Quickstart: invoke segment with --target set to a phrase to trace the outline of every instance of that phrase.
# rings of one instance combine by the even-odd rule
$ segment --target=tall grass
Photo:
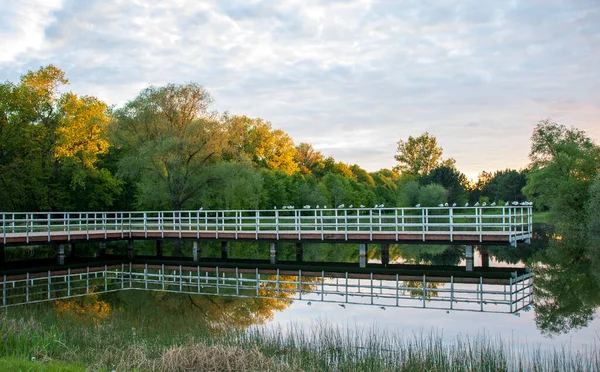
[[[473,337],[460,336],[448,341],[437,332],[403,335],[373,328],[341,327],[316,322],[308,329],[295,325],[286,328],[257,326],[244,331],[229,328],[223,332],[209,324],[186,318],[183,325],[168,319],[151,318],[141,319],[116,311],[110,319],[99,322],[83,322],[61,317],[55,317],[41,306],[0,313],[0,356],[27,360],[46,361],[57,360],[85,365],[91,370],[120,370],[178,371],[187,370],[226,371],[252,370],[271,371],[542,371],[600,371],[600,351],[597,344],[591,345],[589,349],[575,352],[567,348],[545,351],[538,348],[509,343],[488,335]]]

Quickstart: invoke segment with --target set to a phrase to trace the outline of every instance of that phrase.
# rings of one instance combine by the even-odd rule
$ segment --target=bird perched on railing
[[[361,208],[365,208],[365,206],[361,204],[360,207]]]
[[[448,207],[450,205],[447,203],[448,202],[444,203],[444,207]]]
[[[482,205],[484,207],[488,204],[485,202],[483,202]]]
[[[457,203],[453,203],[452,206],[452,207],[456,207],[457,205]]]
[[[477,207],[481,204],[478,202],[477,202],[473,205],[476,207]]]
[[[508,200],[507,202],[505,202],[504,206],[508,206],[509,204]]]
[[[421,205],[420,204],[416,204],[415,206],[416,208],[420,208]]]
[[[514,206],[518,206],[519,204],[519,202],[517,201],[513,201],[511,204]]]
[[[496,202],[493,202],[489,205],[493,206],[496,206]]]
[[[304,205],[303,208],[306,209],[310,209],[310,205]]]
[[[443,202],[442,204],[439,204],[438,207],[444,207],[444,206]]]
[[[466,202],[464,206],[466,207],[470,206],[469,205],[468,201],[467,204]]]
[[[344,204],[340,204],[340,206],[339,204],[337,208],[340,209],[344,208],[346,206]]]

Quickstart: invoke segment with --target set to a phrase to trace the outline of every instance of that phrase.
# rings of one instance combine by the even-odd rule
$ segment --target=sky
[[[455,158],[458,169],[474,180],[481,171],[526,167],[532,130],[540,120],[549,118],[561,124],[581,129],[600,144],[600,0],[391,1],[359,0],[240,0],[224,1],[180,0],[158,2],[141,0],[0,0],[0,80],[17,81],[22,74],[52,63],[66,72],[72,92],[93,95],[118,108],[151,84],[200,82],[214,97],[213,110],[264,118],[290,135],[296,143],[307,142],[327,156],[374,171],[394,166],[397,141],[429,131],[443,148],[445,157]]]

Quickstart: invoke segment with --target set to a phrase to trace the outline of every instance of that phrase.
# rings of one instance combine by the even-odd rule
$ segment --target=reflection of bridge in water
[[[284,263],[276,265],[247,260],[239,262],[197,265],[188,263],[178,265],[168,262],[130,263],[110,263],[90,266],[74,265],[47,270],[31,269],[4,274],[2,278],[2,306],[11,306],[70,298],[87,295],[127,290],[165,291],[188,294],[264,298],[306,302],[310,305],[319,302],[336,303],[343,307],[352,304],[374,306],[382,308],[404,307],[466,311],[512,313],[529,308],[533,301],[533,275],[525,269],[513,269],[491,268],[477,272],[466,272],[460,268],[419,265],[372,265],[368,268],[362,269],[350,264],[312,263],[308,264]]]

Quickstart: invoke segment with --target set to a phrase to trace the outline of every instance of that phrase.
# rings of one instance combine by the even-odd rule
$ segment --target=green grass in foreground
[[[29,372],[29,371],[52,372],[77,372],[86,370],[84,366],[53,361],[47,362],[30,361],[16,358],[0,358],[0,371]]]
[[[0,370],[23,370],[76,371],[82,365],[90,370],[145,371],[175,371],[192,370],[217,371],[472,371],[600,371],[600,350],[595,344],[582,352],[561,349],[546,351],[538,350],[535,346],[512,344],[490,336],[474,337],[460,337],[444,341],[438,333],[404,335],[373,329],[361,330],[316,323],[307,331],[295,326],[286,329],[254,327],[247,331],[211,328],[200,319],[181,317],[173,307],[173,317],[154,308],[146,312],[141,308],[134,314],[116,311],[110,318],[97,322],[74,321],[57,315],[46,305],[37,307],[20,307],[0,314],[0,356],[7,367],[0,363]],[[53,360],[50,364],[31,363],[32,357],[36,360]],[[57,365],[56,361],[75,364]]]

